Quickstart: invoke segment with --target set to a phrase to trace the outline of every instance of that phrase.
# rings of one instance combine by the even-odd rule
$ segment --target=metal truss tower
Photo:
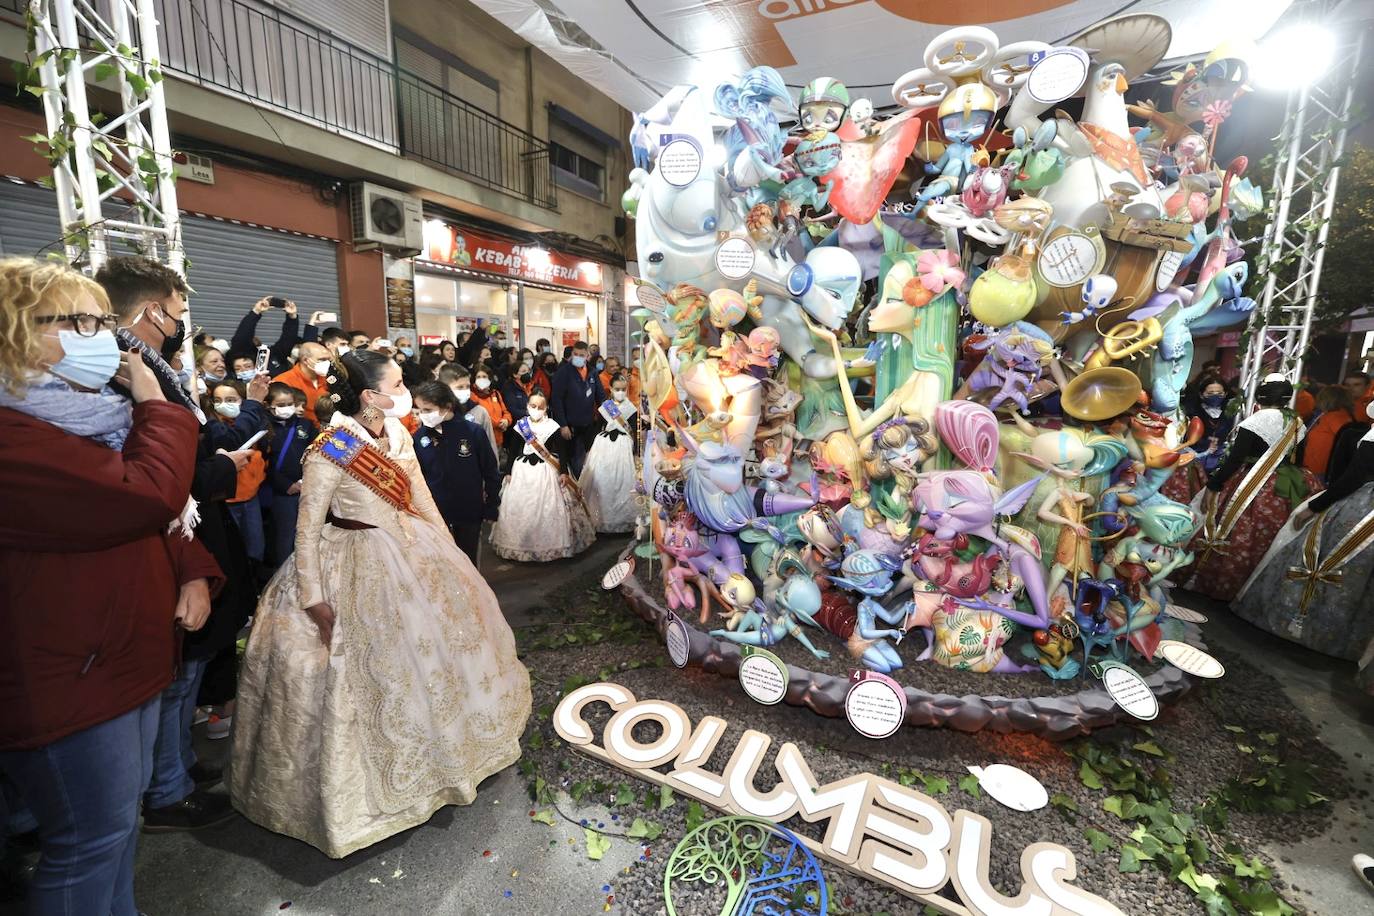
[[[1335,202],[1351,109],[1365,39],[1363,23],[1339,22],[1338,2],[1309,3],[1306,18],[1315,24],[1330,28],[1337,37],[1336,54],[1325,74],[1313,84],[1289,89],[1283,128],[1276,142],[1278,156],[1270,192],[1274,216],[1265,231],[1258,266],[1265,273],[1263,293],[1251,320],[1241,373],[1246,412],[1253,406],[1255,390],[1266,373],[1281,372],[1296,384],[1300,378],[1318,295],[1328,230]]]
[[[110,254],[111,242],[122,240],[131,248],[184,274],[184,261],[171,146],[160,68],[160,48],[154,0],[31,0],[29,10],[35,25],[35,50],[44,57],[40,72],[48,137],[69,137],[71,150],[54,165],[53,176],[68,261],[93,274]],[[112,72],[120,94],[119,114],[97,123],[92,120],[87,101],[87,75]],[[120,215],[105,218],[105,206]]]

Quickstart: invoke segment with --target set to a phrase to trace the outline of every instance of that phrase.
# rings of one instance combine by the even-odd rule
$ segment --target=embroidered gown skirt
[[[473,802],[479,782],[515,762],[531,704],[528,673],[516,658],[515,641],[491,589],[441,525],[405,435],[403,460],[425,517],[401,513],[321,457],[307,457],[296,558],[282,566],[261,597],[242,668],[234,726],[232,760],[227,782],[236,808],[255,823],[311,844],[336,859],[428,820],[442,806]],[[331,647],[326,648],[304,607],[319,600],[328,602],[336,614]],[[377,527],[350,531],[325,522],[326,512]]]
[[[1357,660],[1370,646],[1369,663],[1374,662],[1374,546],[1368,546],[1351,557],[1334,572],[1314,581],[1305,572],[1329,558],[1342,539],[1357,528],[1374,507],[1374,484],[1369,484],[1332,506],[1294,537],[1286,536],[1268,555],[1242,593],[1231,603],[1232,612],[1265,630],[1319,652],[1344,659]],[[1367,663],[1360,675],[1367,690],[1374,681],[1374,669]],[[1319,537],[1312,538],[1314,527],[1319,527]]]
[[[634,529],[636,510],[635,490],[638,480],[634,457],[633,437],[620,430],[614,436],[604,431],[597,436],[587,457],[579,484],[588,507],[595,530],[602,533],[628,533]]]
[[[560,480],[557,472],[535,452],[531,445],[526,444],[524,455],[512,463],[510,476],[502,491],[500,515],[492,530],[491,543],[495,552],[504,559],[524,562],[538,562],[571,557],[583,552],[595,541],[595,531],[588,513]]]

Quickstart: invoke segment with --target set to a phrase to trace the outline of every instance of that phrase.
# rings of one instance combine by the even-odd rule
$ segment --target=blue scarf
[[[121,451],[132,425],[132,404],[107,387],[99,392],[84,392],[73,389],[64,381],[49,373],[42,373],[29,380],[22,396],[17,398],[0,386],[0,406],[9,408],[55,426],[70,434],[92,439],[113,450]]]

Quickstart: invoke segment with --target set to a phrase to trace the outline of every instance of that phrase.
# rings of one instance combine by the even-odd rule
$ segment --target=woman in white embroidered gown
[[[329,381],[338,409],[332,424],[305,457],[295,553],[271,581],[260,601],[240,677],[228,787],[237,809],[262,826],[310,843],[335,859],[419,824],[444,805],[472,803],[480,781],[515,762],[531,704],[528,674],[516,658],[514,639],[491,590],[449,535],[416,462],[411,437],[397,418],[411,409],[398,365],[378,353],[350,353],[336,363]]]
[[[530,397],[528,404],[529,433],[521,457],[514,460],[502,491],[501,513],[491,532],[491,542],[496,553],[503,558],[524,562],[535,562],[571,557],[587,549],[595,541],[595,531],[587,510],[579,495],[561,480],[561,471],[551,464],[553,439],[558,435],[559,424],[547,415],[547,400],[539,393]],[[523,422],[516,427],[524,436]]]
[[[602,533],[626,533],[634,530],[636,511],[635,493],[638,480],[634,452],[633,418],[636,411],[627,398],[629,376],[621,372],[611,381],[611,399],[599,408],[606,425],[596,438],[588,454],[579,483],[596,531]]]

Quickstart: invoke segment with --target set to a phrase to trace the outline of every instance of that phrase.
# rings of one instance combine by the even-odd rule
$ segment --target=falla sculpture
[[[1253,308],[1235,226],[1262,208],[1242,161],[1213,162],[1221,106],[1243,93],[1245,63],[1221,54],[1176,75],[1175,105],[1125,101],[1130,82],[1159,63],[1169,46],[1169,23],[1150,14],[1108,20],[1057,46],[1035,41],[1001,44],[989,28],[955,28],[935,38],[885,99],[860,99],[833,77],[817,76],[795,102],[779,74],[763,66],[713,85],[678,86],[636,120],[627,211],[634,221],[639,264],[637,340],[643,347],[641,556],[656,555],[654,580],[666,603],[723,644],[802,648],[818,663],[837,660],[918,681],[925,665],[1034,678],[1086,678],[1098,656],[1147,666],[1168,631],[1169,578],[1187,569],[1201,514],[1165,493],[1167,480],[1196,455],[1179,394],[1193,373],[1193,337],[1243,322]],[[1058,106],[1076,95],[1084,100],[1077,119]]]

